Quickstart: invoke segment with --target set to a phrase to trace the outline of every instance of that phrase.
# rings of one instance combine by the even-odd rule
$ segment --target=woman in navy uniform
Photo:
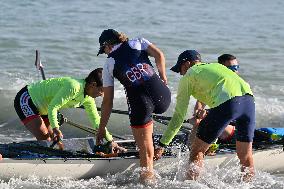
[[[154,179],[153,168],[153,160],[154,150],[152,137],[153,129],[152,113],[160,114],[165,112],[169,107],[171,99],[171,94],[167,85],[167,79],[165,71],[165,59],[163,53],[154,45],[144,38],[128,39],[125,34],[116,31],[112,29],[108,29],[103,31],[99,38],[100,48],[98,55],[104,53],[108,55],[103,71],[103,87],[104,95],[102,105],[101,119],[99,129],[97,136],[97,144],[100,144],[105,134],[105,128],[109,119],[113,107],[114,89],[114,78],[118,79],[125,89],[127,99],[130,122],[134,138],[139,148],[140,164],[142,170],[140,176],[141,182]],[[159,75],[156,74],[148,56],[154,57],[159,74]]]

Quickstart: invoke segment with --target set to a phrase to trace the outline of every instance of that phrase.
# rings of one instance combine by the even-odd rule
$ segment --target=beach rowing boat
[[[50,143],[43,141],[39,142],[35,141],[30,141],[17,143],[3,144],[0,145],[0,153],[2,153],[4,158],[0,163],[0,179],[8,179],[12,177],[18,177],[25,178],[34,175],[38,177],[45,177],[49,176],[58,177],[68,177],[78,179],[83,179],[92,178],[96,176],[103,176],[109,174],[114,174],[123,172],[129,170],[133,170],[139,166],[139,158],[133,140],[129,140],[117,141],[122,145],[130,150],[123,154],[119,154],[111,155],[106,158],[92,153],[95,145],[94,138],[73,138],[64,140],[65,151],[50,148]],[[283,145],[275,145],[259,148],[254,150],[254,156],[255,166],[257,170],[264,171],[275,174],[284,174],[284,158]],[[238,164],[238,159],[233,149],[227,148],[221,146],[220,150],[213,156],[206,156],[206,165],[222,167],[235,166]],[[173,166],[177,166],[179,154],[186,153],[184,147],[169,151],[163,157],[155,163],[155,169],[160,172]],[[178,143],[185,139],[185,135],[178,135],[177,139],[173,143]],[[185,161],[188,159],[183,156]]]
[[[136,168],[139,166],[138,152],[132,147],[136,148],[132,140],[117,141],[121,145],[128,148],[128,152],[121,154],[112,154],[107,158],[91,153],[94,149],[95,143],[93,138],[73,138],[63,140],[65,150],[63,151],[49,148],[51,143],[44,141],[30,141],[17,143],[3,144],[0,145],[0,153],[2,153],[4,158],[0,163],[0,179],[8,179],[12,177],[17,177],[26,178],[33,175],[40,177],[54,176],[55,177],[69,177],[79,179],[83,179],[110,174],[114,174]],[[159,170],[159,168],[165,166],[171,162],[175,161],[176,157],[175,155],[165,155],[164,158],[155,164],[155,169]]]

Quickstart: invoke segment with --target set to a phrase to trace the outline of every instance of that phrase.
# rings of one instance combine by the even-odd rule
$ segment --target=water
[[[32,176],[27,179],[16,178],[12,178],[9,180],[0,182],[0,188],[21,188],[46,189],[59,188],[68,189],[83,188],[98,189],[107,188],[116,189],[120,188],[124,189],[133,188],[156,188],[161,189],[165,188],[178,189],[182,188],[205,189],[219,189],[223,188],[230,189],[238,188],[249,189],[279,189],[284,188],[284,184],[283,179],[263,172],[257,172],[253,180],[248,183],[240,181],[240,174],[238,170],[238,165],[229,169],[219,169],[207,168],[206,172],[202,175],[198,181],[191,181],[175,180],[173,174],[163,174],[159,175],[155,184],[146,186],[142,185],[138,182],[138,170],[135,170],[134,173],[127,172],[123,174],[109,175],[102,177],[98,176],[94,178],[86,180],[76,180],[68,178],[60,178],[48,177],[44,179],[41,179],[35,176]]]
[[[40,75],[34,69],[35,49],[40,50],[47,77],[71,76],[84,78],[93,68],[102,67],[105,59],[104,55],[97,57],[99,35],[103,29],[112,28],[125,33],[131,38],[139,36],[143,36],[158,46],[164,53],[166,57],[169,86],[173,94],[173,103],[165,115],[171,116],[175,105],[175,98],[179,76],[168,70],[175,62],[179,53],[186,49],[197,49],[205,62],[215,61],[220,54],[227,53],[234,54],[238,58],[241,68],[241,76],[247,80],[251,85],[256,98],[257,127],[283,127],[284,119],[284,78],[283,74],[284,44],[284,16],[283,12],[284,2],[280,0],[268,1],[263,0],[215,1],[195,0],[189,1],[183,0],[131,1],[127,0],[121,1],[93,1],[89,0],[79,1],[48,1],[14,0],[6,1],[0,0],[0,58],[1,71],[0,78],[0,137],[0,142],[21,141],[33,137],[21,125],[13,109],[13,99],[17,91],[25,85],[40,79]],[[119,184],[114,181],[117,176],[111,176],[83,181],[73,181],[57,179],[42,181],[32,178],[25,180],[12,179],[1,183],[0,188],[37,188],[41,185],[45,188],[51,188],[59,184],[60,188],[72,188],[76,186],[84,188],[120,188]],[[257,176],[260,180],[242,188],[283,188],[283,177],[261,173]],[[216,178],[218,182],[216,187],[200,182],[189,183],[173,181],[164,177],[162,182],[156,188],[185,188],[224,188],[221,179]],[[110,130],[118,134],[130,134],[128,118],[125,116],[113,115],[110,121]],[[126,102],[123,90],[119,83],[116,83],[114,108],[126,110]],[[64,137],[77,137],[86,136],[86,134],[70,127],[63,126]],[[82,111],[77,110],[65,113],[76,121],[82,123],[87,124]],[[122,188],[139,188],[138,183],[122,185]],[[195,99],[191,99],[188,116],[192,111]],[[233,182],[226,188],[237,188],[241,186]],[[158,124],[155,131],[160,132],[165,128]],[[96,101],[100,105],[101,99]]]

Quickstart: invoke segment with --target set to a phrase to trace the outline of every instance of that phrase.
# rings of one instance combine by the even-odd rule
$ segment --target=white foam
[[[264,172],[256,172],[255,178],[250,183],[242,182],[240,180],[240,172],[237,166],[225,169],[211,168],[207,168],[201,177],[196,181],[191,181],[187,180],[183,181],[173,180],[171,174],[175,172],[175,169],[169,170],[169,172],[161,177],[158,177],[157,182],[151,186],[145,186],[139,183],[139,169],[132,172],[127,172],[123,174],[108,175],[104,177],[97,177],[85,180],[76,180],[68,178],[62,178],[48,177],[44,179],[40,179],[36,176],[32,176],[27,179],[17,178],[11,178],[7,181],[0,180],[0,189],[25,188],[33,189],[38,188],[63,188],[61,189],[86,188],[90,189],[99,188],[109,188],[116,189],[120,188],[124,189],[129,188],[162,188],[160,189],[169,188],[177,188],[206,189],[213,188],[217,189],[221,188],[231,189],[238,188],[249,189],[253,188],[274,189],[284,188],[284,183],[283,178],[277,177]]]

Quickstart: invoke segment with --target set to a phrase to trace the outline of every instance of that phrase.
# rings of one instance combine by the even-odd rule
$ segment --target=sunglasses
[[[238,65],[234,65],[230,66],[227,66],[227,68],[235,72],[237,72],[239,70],[240,66]]]

